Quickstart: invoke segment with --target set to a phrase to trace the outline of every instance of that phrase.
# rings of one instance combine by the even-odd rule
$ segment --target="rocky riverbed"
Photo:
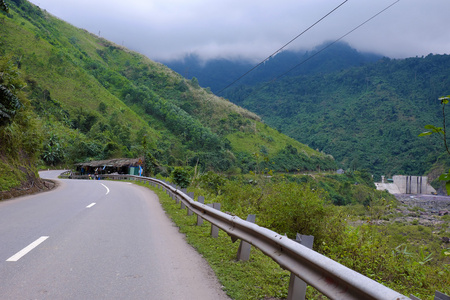
[[[395,194],[396,197],[400,203],[397,209],[398,216],[395,219],[403,222],[417,224],[417,225],[432,226],[436,228],[441,228],[450,233],[450,223],[446,217],[442,217],[450,214],[450,196],[433,195],[429,195]]]

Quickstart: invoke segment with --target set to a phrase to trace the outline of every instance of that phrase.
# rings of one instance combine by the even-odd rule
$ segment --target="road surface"
[[[60,186],[52,191],[0,202],[0,299],[222,299],[229,299],[222,290],[212,270],[194,249],[186,243],[183,237],[164,213],[155,194],[148,189],[124,182],[85,180],[58,180]],[[56,178],[60,172],[49,171],[41,173],[42,178]]]

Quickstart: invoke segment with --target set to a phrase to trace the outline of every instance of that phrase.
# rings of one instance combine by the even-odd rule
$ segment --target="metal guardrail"
[[[258,248],[266,255],[270,257],[283,268],[288,270],[331,299],[375,299],[404,300],[409,298],[389,288],[318,253],[290,239],[271,230],[222,212],[194,200],[180,190],[163,181],[152,178],[127,175],[98,175],[102,178],[116,179],[131,179],[143,182],[151,182],[161,186],[178,197],[189,210],[223,230],[234,239],[240,239]],[[70,178],[79,179],[89,179],[85,176],[74,176]]]

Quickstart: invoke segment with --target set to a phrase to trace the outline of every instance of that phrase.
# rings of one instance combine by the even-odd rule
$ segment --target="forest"
[[[315,149],[332,154],[343,169],[367,169],[378,178],[382,175],[390,176],[398,174],[426,175],[443,150],[442,141],[435,137],[426,139],[417,137],[427,124],[440,124],[442,120],[439,97],[446,94],[450,81],[447,72],[450,61],[450,55],[431,55],[421,58],[411,58],[400,60],[383,59],[378,62],[327,74],[283,78],[274,83],[251,87],[240,87],[229,93],[234,102],[259,114],[270,125]]]
[[[269,125],[312,148],[333,155],[340,168],[351,170],[369,170],[378,181],[381,175],[391,176],[396,174],[413,175],[432,175],[430,171],[443,150],[441,141],[437,137],[417,138],[427,124],[440,124],[442,117],[438,98],[448,94],[450,55],[431,55],[424,57],[415,57],[403,59],[392,59],[369,53],[360,53],[341,41],[316,54],[329,44],[318,45],[313,51],[293,53],[287,50],[270,59],[233,85],[221,91],[221,95],[233,102],[256,113]],[[214,61],[202,65],[193,57],[187,57],[184,62],[166,62],[178,71],[189,69],[189,76],[196,76],[201,84],[210,85],[213,91],[219,91],[232,82],[226,75],[236,79],[254,66],[250,62]],[[214,73],[221,74],[215,81]]]

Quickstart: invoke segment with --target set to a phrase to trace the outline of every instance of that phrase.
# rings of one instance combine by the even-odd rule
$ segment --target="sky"
[[[52,14],[78,27],[145,55],[153,60],[164,62],[171,60],[180,59],[189,54],[197,54],[204,60],[216,58],[258,60],[266,58],[341,4],[346,0],[147,0],[108,1],[104,0],[32,0],[31,2]],[[401,0],[395,3],[398,0],[347,0],[342,6],[294,41],[285,49],[296,50],[309,50],[326,41],[334,41],[352,30],[393,3],[394,5],[342,39],[359,51],[376,53],[393,58],[403,58],[434,54],[450,54],[450,23],[449,18],[450,0]]]

